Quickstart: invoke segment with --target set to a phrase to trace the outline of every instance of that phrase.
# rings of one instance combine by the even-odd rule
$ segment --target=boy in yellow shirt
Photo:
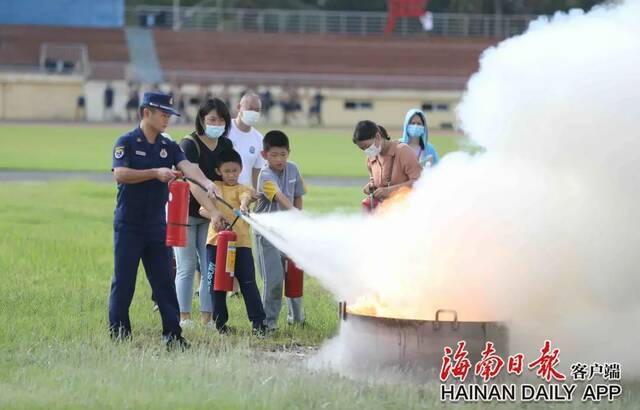
[[[237,235],[235,276],[239,283],[249,319],[252,323],[254,334],[264,335],[266,328],[264,324],[265,314],[255,278],[255,269],[251,246],[251,242],[249,225],[240,218],[234,225],[233,230]],[[240,155],[233,148],[220,152],[215,170],[223,180],[214,182],[222,193],[222,198],[236,209],[248,212],[248,204],[252,201],[251,188],[238,183],[238,179],[242,169],[242,161]],[[227,327],[228,313],[226,302],[226,291],[214,291],[212,286],[216,263],[216,242],[219,229],[212,222],[209,227],[207,242],[208,276],[209,289],[212,293],[213,319],[217,330],[222,334],[228,333],[230,329]],[[215,206],[230,222],[237,218],[229,208],[218,202]],[[208,213],[201,208],[203,215]]]

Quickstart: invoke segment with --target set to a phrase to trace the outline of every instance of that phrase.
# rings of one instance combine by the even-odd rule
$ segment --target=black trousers
[[[110,329],[112,336],[128,336],[131,332],[131,325],[129,315],[129,310],[134,294],[138,267],[141,260],[144,266],[147,277],[152,289],[152,293],[159,307],[163,328],[162,332],[165,337],[178,337],[182,334],[179,324],[179,310],[174,281],[171,270],[172,249],[165,245],[164,240],[166,230],[165,226],[142,227],[121,222],[114,222],[114,275],[112,280],[109,304],[109,317]]]
[[[236,250],[236,257],[235,276],[238,280],[246,309],[248,318],[252,323],[254,327],[260,325],[266,317],[257,285],[255,277],[255,267],[251,248],[245,247],[238,247]],[[207,245],[208,273],[208,287],[212,295],[213,317],[217,328],[224,326],[228,320],[228,311],[226,301],[226,292],[222,291],[214,291],[213,288],[216,260],[216,246]]]

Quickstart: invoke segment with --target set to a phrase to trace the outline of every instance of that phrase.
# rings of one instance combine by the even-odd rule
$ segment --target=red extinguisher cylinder
[[[369,196],[364,199],[363,199],[361,203],[363,211],[366,213],[372,213],[377,207],[380,203],[380,201],[376,199],[371,196]]]
[[[213,284],[213,291],[225,291],[229,292],[233,291],[234,285],[234,278],[236,255],[236,244],[237,236],[235,232],[226,230],[218,232],[216,242],[216,260]]]
[[[181,180],[173,180],[169,185],[169,198],[167,210],[167,218],[166,245],[174,247],[187,247],[187,230],[189,206],[189,201],[190,195],[188,182]]]
[[[295,264],[291,259],[287,258],[285,261],[285,296],[289,298],[297,298],[303,296],[304,280],[304,273],[302,269],[298,268]]]

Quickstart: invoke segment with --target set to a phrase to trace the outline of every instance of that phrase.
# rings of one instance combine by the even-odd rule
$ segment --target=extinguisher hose
[[[217,201],[219,201],[230,209],[235,212],[236,211],[234,207],[229,203],[221,197],[214,193],[214,196]],[[190,178],[185,178],[186,180],[194,184],[202,189],[202,190],[207,191],[207,190],[203,185],[196,181]]]
[[[242,218],[244,221],[253,226],[260,226],[260,230],[266,230],[272,235],[283,241],[285,240],[278,234],[267,227],[259,223],[254,219],[249,216],[249,214],[238,209],[235,209],[232,205],[222,198],[214,193],[214,197],[223,204],[229,208],[233,212],[236,217],[232,224],[230,225],[229,229],[232,228],[239,218]],[[192,179],[184,177],[187,181],[191,182],[202,189],[202,190],[207,191],[206,188],[196,181]]]
[[[232,224],[230,225],[229,229],[232,229],[235,224],[240,217],[246,220],[248,219],[251,220],[247,213],[243,212],[239,209],[235,209],[232,205],[221,197],[214,193],[215,199],[220,202],[227,207],[233,212],[236,217]],[[199,187],[203,190],[207,191],[205,187],[198,182],[190,178],[185,178],[185,179]]]

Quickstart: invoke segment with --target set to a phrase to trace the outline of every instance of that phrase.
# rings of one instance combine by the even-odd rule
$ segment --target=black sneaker
[[[257,337],[259,338],[263,338],[267,336],[270,333],[268,327],[264,324],[260,323],[262,324],[254,325],[252,329],[252,334]]]
[[[120,343],[130,341],[131,339],[131,332],[121,327],[122,328],[116,329],[110,329],[110,336],[112,340],[116,343]]]
[[[177,337],[173,336],[165,337],[165,341],[166,345],[168,351],[173,351],[178,350],[183,352],[189,349],[191,345],[184,337],[180,336]]]
[[[217,327],[217,329],[220,335],[227,335],[235,333],[234,329],[230,327],[225,324],[220,327]]]

